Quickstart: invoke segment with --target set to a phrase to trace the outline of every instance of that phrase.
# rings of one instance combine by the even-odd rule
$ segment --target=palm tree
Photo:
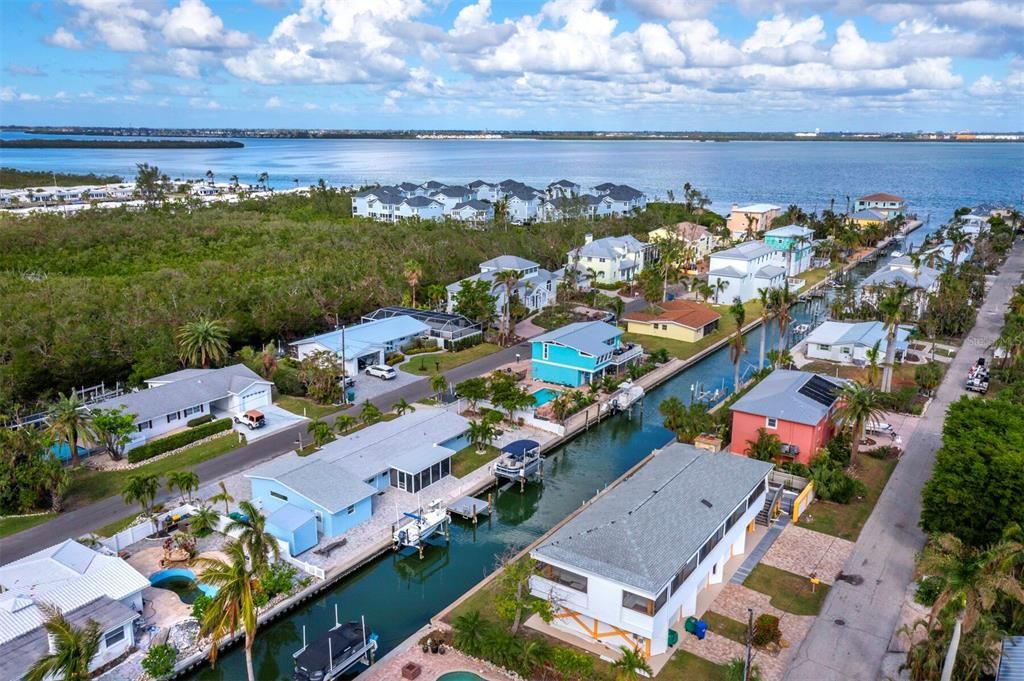
[[[736,333],[729,339],[730,359],[734,366],[734,392],[739,392],[741,387],[740,364],[742,357],[746,352],[746,339],[742,332],[746,311],[742,302],[737,299],[732,305],[729,310],[734,319],[736,326]]]
[[[659,252],[659,260],[657,264],[657,268],[662,277],[662,301],[667,300],[667,288],[671,280],[677,277],[679,272],[679,263],[682,255],[683,245],[680,239],[676,235],[668,238],[655,240],[655,244]]]
[[[227,490],[225,482],[223,480],[218,483],[221,491],[207,499],[212,503],[218,503],[223,502],[225,505],[225,515],[229,514],[229,503],[233,503],[235,499]]]
[[[758,428],[756,440],[747,440],[748,447],[745,450],[745,454],[751,458],[763,461],[773,461],[777,462],[781,459],[783,452],[783,444],[778,436],[773,433],[769,433],[765,428]]]
[[[669,397],[659,405],[659,411],[664,418],[664,427],[675,433],[678,441],[691,443],[711,426],[711,420],[705,403],[698,401],[685,405],[676,397]]]
[[[237,533],[237,542],[243,547],[251,562],[253,571],[256,575],[262,575],[271,562],[268,558],[272,557],[275,562],[280,560],[280,547],[276,538],[266,530],[266,518],[251,500],[244,500],[239,503],[239,510],[247,518],[244,520],[232,519],[225,529],[225,533],[230,534]]]
[[[188,501],[192,502],[192,493],[198,489],[200,481],[198,475],[193,471],[187,470],[169,472],[166,479],[166,486],[169,493],[176,488],[180,492],[182,501],[184,501],[187,494]]]
[[[99,651],[101,636],[100,626],[90,618],[82,628],[72,625],[58,608],[45,602],[37,602],[37,605],[46,617],[42,625],[47,633],[51,648],[55,652],[48,652],[35,662],[24,677],[24,681],[44,681],[48,679],[62,679],[66,681],[86,681],[91,678],[90,663]]]
[[[317,447],[321,447],[330,441],[333,435],[331,426],[326,422],[318,418],[312,421],[308,424],[307,431],[312,435],[314,443]]]
[[[205,174],[206,177],[209,185],[212,185],[214,182],[214,178],[215,176],[213,171],[209,169],[208,169]]]
[[[360,415],[360,419],[364,424],[371,425],[380,421],[383,415],[379,408],[367,399],[363,403]]]
[[[478,454],[482,454],[485,450],[497,436],[496,430],[493,424],[487,421],[482,420],[477,422],[472,421],[469,423],[468,434],[471,444],[476,445],[476,450]]]
[[[630,648],[626,646],[620,646],[621,656],[615,661],[610,664],[610,668],[614,670],[617,681],[640,681],[642,675],[649,677],[653,676],[653,671],[642,654],[635,648]]]
[[[244,646],[248,681],[255,681],[252,651],[257,630],[257,609],[253,597],[258,585],[258,573],[247,564],[245,550],[240,542],[231,542],[223,549],[228,558],[227,562],[217,558],[199,558],[196,562],[201,571],[203,582],[215,586],[218,590],[205,610],[200,626],[202,636],[210,636],[215,643],[210,646],[210,662],[214,665],[219,650],[218,641],[225,636],[232,636],[241,628],[246,633]]]
[[[865,356],[867,360],[867,381],[869,386],[876,387],[878,380],[878,374],[880,367],[878,360],[880,356],[880,346],[881,338],[874,343],[873,347],[865,351]]]
[[[410,259],[405,262],[403,270],[403,275],[411,290],[411,299],[412,307],[416,308],[416,289],[423,275],[423,268],[416,260]]]
[[[404,397],[399,399],[399,401],[392,405],[392,409],[396,414],[400,416],[406,413],[415,411],[415,408],[407,402],[407,401]]]
[[[227,327],[218,320],[202,318],[184,324],[179,330],[177,336],[182,361],[193,366],[198,365],[205,369],[210,367],[211,362],[222,362],[229,354],[228,332]]]
[[[621,298],[617,296],[612,296],[606,308],[614,314],[614,323],[617,325],[625,311],[625,301]]]
[[[771,313],[770,304],[771,288],[758,288],[758,294],[761,305],[760,311],[761,331],[759,354],[758,370],[764,368],[765,364],[766,340],[768,332],[767,324]]]
[[[886,338],[887,343],[881,388],[883,392],[890,392],[892,388],[892,374],[895,357],[896,345],[896,337],[899,326],[904,320],[906,312],[907,287],[900,283],[891,288],[880,302],[878,308],[887,332]]]
[[[513,293],[523,275],[520,271],[509,269],[496,273],[492,285],[492,293],[497,289],[504,287],[505,298],[502,309],[501,328],[500,332],[503,342],[507,342],[511,334],[511,306]]]
[[[448,379],[442,374],[436,374],[431,377],[430,386],[431,390],[435,393],[437,399],[440,401],[442,394],[448,390]]]
[[[729,288],[728,282],[723,279],[717,279],[714,285],[710,285],[711,289],[715,298],[716,303],[720,303],[719,297],[723,292]]]
[[[789,324],[792,320],[790,310],[797,300],[795,294],[788,288],[788,281],[782,288],[772,288],[769,299],[771,311],[775,314],[780,333],[779,344],[779,348],[780,352],[786,350],[786,336]]]
[[[265,191],[268,187],[269,175],[266,171],[264,171],[258,174],[258,182],[263,188]]]
[[[230,176],[229,180],[231,184],[232,189],[237,190],[239,187],[239,178],[237,174]]]
[[[49,425],[48,430],[57,442],[66,444],[69,449],[71,464],[76,467],[80,462],[78,451],[78,444],[80,436],[95,437],[90,414],[74,392],[66,396],[60,392],[58,396],[58,400],[52,407],[48,415]]]
[[[794,364],[792,356],[789,350],[785,350],[781,351],[774,349],[767,352],[767,360],[770,367],[788,369]]]
[[[335,418],[334,425],[336,431],[341,434],[351,429],[357,422],[356,418],[348,414],[341,414]]]
[[[855,462],[859,444],[864,435],[866,423],[879,420],[885,411],[879,391],[869,386],[862,385],[852,381],[845,384],[839,392],[841,405],[837,411],[837,423],[844,427],[848,426],[852,429],[851,448],[851,463]]]
[[[491,623],[483,618],[478,610],[474,610],[453,618],[452,624],[454,631],[453,641],[456,647],[469,655],[476,656],[483,648],[487,637],[487,633],[492,627]]]
[[[551,658],[551,648],[544,640],[536,639],[528,639],[522,643],[519,653],[517,668],[526,673],[528,678],[535,678],[534,672],[544,665]]]
[[[216,528],[218,520],[218,513],[208,506],[204,505],[193,511],[189,518],[189,529],[194,535],[198,537],[207,535]]]
[[[135,474],[128,478],[122,490],[122,498],[126,504],[132,504],[138,502],[146,515],[151,515],[151,507],[160,487],[160,476],[155,474]]]

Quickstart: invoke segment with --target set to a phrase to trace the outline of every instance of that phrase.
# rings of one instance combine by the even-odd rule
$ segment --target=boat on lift
[[[497,478],[520,482],[521,489],[525,482],[539,473],[542,466],[542,460],[539,443],[533,440],[523,439],[511,443],[502,448],[502,454],[491,466],[491,472]]]
[[[631,406],[643,398],[645,393],[642,387],[629,381],[626,381],[621,384],[619,390],[611,400],[612,409],[619,412],[628,410]]]
[[[801,336],[805,335],[810,332],[811,328],[810,324],[805,323],[801,323],[796,325],[792,328],[792,333],[797,336]]]
[[[356,622],[338,623],[337,605],[335,605],[335,625],[321,638],[307,645],[305,627],[303,625],[303,647],[293,654],[293,681],[332,681],[361,664],[371,666],[378,646],[376,633],[367,634],[365,617]]]
[[[417,548],[422,558],[423,548],[423,542],[437,532],[443,532],[448,537],[448,529],[451,519],[446,506],[442,499],[435,499],[426,508],[422,507],[413,513],[408,512],[402,513],[398,521],[392,525],[393,535],[393,545],[396,550],[408,547]]]

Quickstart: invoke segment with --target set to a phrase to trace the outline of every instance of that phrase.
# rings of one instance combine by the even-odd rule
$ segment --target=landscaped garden
[[[406,362],[400,365],[400,369],[408,373],[420,376],[424,376],[435,373],[443,373],[449,370],[487,356],[501,349],[497,344],[484,342],[456,352],[443,352],[414,355]]]
[[[800,519],[800,526],[851,541],[856,541],[860,533],[898,462],[895,458],[878,459],[863,453],[858,458],[858,463],[852,472],[855,479],[860,481],[865,486],[865,493],[861,496],[853,498],[847,505],[817,499]]]
[[[779,609],[796,615],[809,616],[817,615],[830,588],[824,584],[812,585],[809,579],[759,562],[744,582],[744,586],[767,595],[771,597],[771,605]]]

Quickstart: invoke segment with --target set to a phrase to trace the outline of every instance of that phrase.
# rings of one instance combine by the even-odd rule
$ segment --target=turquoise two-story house
[[[813,230],[801,225],[791,224],[764,232],[764,243],[776,253],[776,260],[778,264],[787,268],[787,276],[794,276],[810,269],[813,252]]]
[[[600,379],[606,374],[615,373],[624,366],[641,358],[643,350],[639,345],[624,346],[621,341],[623,330],[602,321],[590,321],[570,324],[532,339],[532,350],[531,354],[532,376],[535,380],[573,387],[578,387]]]

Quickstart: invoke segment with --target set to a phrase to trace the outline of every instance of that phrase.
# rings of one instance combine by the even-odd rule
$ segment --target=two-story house
[[[552,625],[588,644],[599,643],[616,652],[623,646],[638,650],[645,657],[665,653],[677,640],[669,632],[682,633],[687,617],[698,614],[697,600],[704,588],[727,580],[728,559],[747,553],[747,538],[765,504],[772,463],[701,450],[689,444],[674,443],[657,452],[645,464],[593,500],[567,522],[541,541],[530,553],[540,570],[530,578],[530,593],[551,603],[554,614]]]
[[[775,264],[775,251],[762,241],[749,241],[728,249],[711,254],[708,282],[714,292],[716,303],[727,304],[737,299],[745,303],[759,296],[758,289],[782,288],[786,283],[786,267]]]
[[[549,198],[556,198],[562,195],[566,197],[583,193],[582,188],[579,184],[566,179],[561,179],[548,185],[547,192]]]
[[[921,264],[916,266],[909,256],[903,256],[892,259],[857,284],[857,298],[859,302],[877,305],[884,296],[887,290],[897,285],[902,285],[909,289],[908,297],[912,304],[915,318],[919,318],[926,310],[929,296],[938,291],[940,270]]]
[[[598,192],[598,195],[608,207],[609,213],[615,215],[628,215],[646,209],[647,200],[644,193],[627,185],[614,185],[605,192]]]
[[[396,221],[395,208],[406,199],[406,195],[396,187],[390,186],[382,186],[356,193],[352,198],[352,217],[364,217],[376,220],[391,222]]]
[[[464,282],[482,280],[488,282],[495,301],[495,314],[499,314],[505,305],[507,292],[504,284],[499,284],[496,280],[499,273],[506,271],[518,272],[518,281],[512,290],[512,295],[531,312],[547,307],[555,302],[558,285],[564,276],[564,269],[552,272],[541,267],[538,263],[517,256],[503,255],[484,262],[480,264],[478,273],[447,286],[447,313],[454,312],[457,300],[457,295]]]
[[[457,205],[475,199],[475,195],[473,191],[466,187],[460,186],[447,186],[430,194],[430,198],[441,203],[444,207],[444,213],[447,214]]]
[[[604,375],[617,373],[629,364],[640,361],[644,351],[638,344],[623,345],[621,340],[622,330],[603,321],[575,322],[531,339],[531,359],[532,375],[535,380],[573,387],[578,387],[601,379]]]
[[[706,260],[718,243],[718,238],[709,232],[706,227],[692,222],[681,222],[674,225],[661,227],[649,232],[648,240],[654,250],[658,251],[658,241],[677,240],[688,252],[682,256],[678,265],[685,270],[691,272],[702,271],[706,266]]]
[[[778,255],[775,264],[785,266],[788,276],[792,277],[810,269],[813,252],[813,230],[801,225],[792,224],[769,230],[764,235],[764,243]]]
[[[907,207],[904,198],[893,194],[885,193],[875,193],[860,197],[855,200],[853,209],[854,213],[865,210],[872,210],[878,212],[886,220],[891,219],[899,215],[906,215]]]
[[[507,212],[509,220],[515,224],[519,224],[537,219],[543,198],[543,193],[531,187],[521,185],[510,190],[505,196],[507,203]]]
[[[629,234],[619,237],[606,237],[595,240],[592,234],[586,234],[583,245],[567,253],[567,268],[576,268],[581,274],[593,270],[594,283],[613,283],[633,280],[645,267],[650,244],[641,242]]]
[[[493,221],[494,215],[494,208],[493,204],[486,201],[478,200],[474,199],[456,204],[447,214],[451,219],[463,222],[478,223],[484,223]]]
[[[741,207],[737,204],[732,204],[726,225],[733,238],[738,240],[749,239],[753,235],[759,234],[769,229],[773,220],[779,216],[781,209],[778,205],[763,203],[757,203]]]
[[[498,184],[492,183],[478,179],[469,183],[467,186],[474,194],[474,199],[482,201],[487,201],[492,203],[499,199],[498,192]]]
[[[445,205],[436,199],[423,196],[412,196],[404,199],[393,207],[392,216],[395,221],[402,219],[437,220],[442,219],[445,213]]]
[[[783,444],[785,458],[807,465],[829,441],[835,433],[834,415],[840,403],[840,390],[846,381],[809,372],[776,369],[735,402],[731,407],[732,422],[730,451],[737,454],[746,454],[752,442],[757,440],[760,428],[777,436]]]

